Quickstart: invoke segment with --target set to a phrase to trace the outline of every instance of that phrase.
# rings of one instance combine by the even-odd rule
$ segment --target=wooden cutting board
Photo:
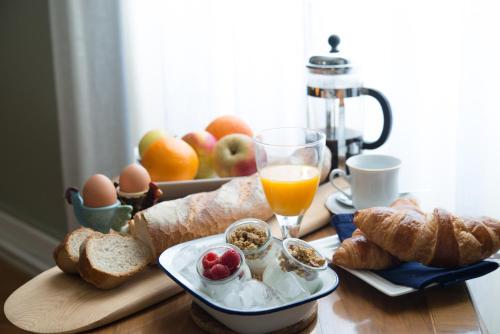
[[[40,333],[64,333],[79,332],[100,326],[121,318],[161,301],[183,290],[157,268],[150,267],[125,284],[114,289],[105,291],[100,290],[85,282],[76,275],[68,275],[64,273],[57,267],[53,267],[37,276],[16,290],[7,300],[4,306],[5,315],[14,325],[28,331]]]
[[[151,267],[141,273],[125,284],[114,289],[106,291],[100,290],[88,284],[77,276],[64,274],[59,268],[53,267],[37,276],[19,288],[9,296],[4,306],[5,316],[16,326],[27,331],[39,333],[68,333],[79,332],[92,329],[122,318],[161,301],[182,291],[183,290],[164,274],[159,268]],[[309,233],[328,223],[330,215],[324,205],[326,198],[334,191],[330,184],[321,185],[316,196],[302,223],[301,235]],[[279,227],[274,219],[271,219],[273,234],[279,236]]]

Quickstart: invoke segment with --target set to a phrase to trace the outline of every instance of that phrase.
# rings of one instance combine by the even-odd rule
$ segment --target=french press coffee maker
[[[390,134],[392,123],[392,116],[390,104],[382,93],[374,89],[363,87],[360,78],[355,74],[350,61],[341,55],[337,49],[341,39],[335,35],[331,35],[328,40],[331,47],[330,54],[312,56],[307,64],[308,72],[307,88],[308,102],[308,127],[324,132],[326,136],[326,144],[332,152],[332,168],[345,167],[345,160],[354,155],[362,153],[363,149],[376,149],[386,142]],[[378,139],[372,142],[367,142],[363,140],[362,128],[363,124],[363,96],[370,96],[376,99],[380,105],[383,115],[383,127]]]

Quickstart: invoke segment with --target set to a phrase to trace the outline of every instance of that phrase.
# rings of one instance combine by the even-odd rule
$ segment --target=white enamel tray
[[[239,333],[248,333],[248,334],[269,332],[287,327],[301,320],[310,316],[314,310],[316,300],[333,292],[337,287],[339,283],[338,277],[334,270],[328,268],[320,273],[321,287],[317,292],[304,299],[278,306],[263,308],[258,308],[246,311],[244,310],[230,308],[213,300],[202,291],[183,276],[173,265],[173,261],[177,256],[181,256],[184,249],[189,246],[194,244],[202,246],[208,246],[224,242],[224,234],[219,235],[211,236],[186,242],[172,247],[163,252],[159,259],[160,266],[165,273],[194,297],[194,301],[201,307],[215,318],[228,327]],[[277,245],[280,241],[275,240]]]

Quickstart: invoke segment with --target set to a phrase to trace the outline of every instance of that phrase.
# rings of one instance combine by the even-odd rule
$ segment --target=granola
[[[321,256],[318,255],[316,251],[312,248],[302,246],[298,245],[290,245],[288,248],[288,252],[296,259],[302,263],[307,265],[311,267],[317,267],[315,268],[322,267],[325,263],[325,259]]]
[[[267,231],[264,229],[250,224],[246,224],[248,225],[243,225],[235,229],[230,235],[228,241],[232,244],[244,251],[252,251],[257,249],[264,245],[268,239]]]
[[[307,278],[309,276],[310,272],[301,268],[295,264],[291,263],[283,253],[282,251],[278,259],[281,270],[285,272],[294,272],[299,276],[303,278]]]
[[[310,267],[317,268],[322,267],[325,263],[325,259],[317,254],[315,250],[309,247],[300,246],[296,245],[290,245],[287,249],[289,254],[298,261]],[[313,269],[309,269],[296,263],[293,263],[285,254],[283,249],[278,259],[281,270],[288,272],[293,272],[299,276],[307,280],[313,280],[317,275]]]

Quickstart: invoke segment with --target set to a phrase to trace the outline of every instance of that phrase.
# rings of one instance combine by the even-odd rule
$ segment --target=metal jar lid
[[[331,35],[328,40],[331,47],[330,53],[323,55],[317,55],[310,57],[307,67],[314,73],[335,74],[346,74],[351,72],[352,66],[349,60],[342,56],[339,52],[337,48],[340,42],[340,38],[336,35]]]

